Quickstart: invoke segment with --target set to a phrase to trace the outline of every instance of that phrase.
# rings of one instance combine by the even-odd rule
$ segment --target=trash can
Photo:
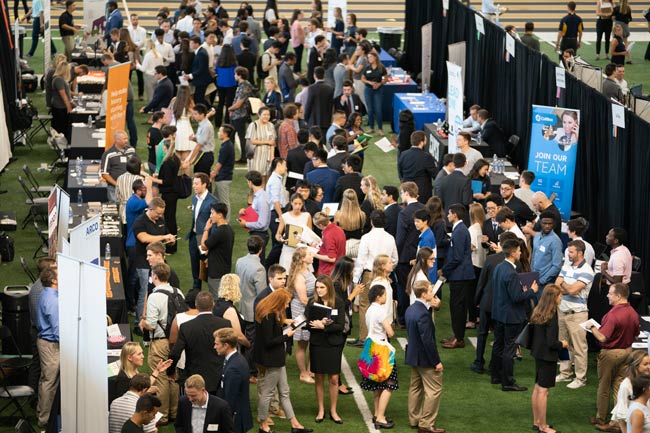
[[[7,286],[2,293],[1,299],[2,311],[2,324],[9,328],[16,342],[16,345],[21,354],[31,354],[31,339],[30,332],[31,326],[29,308],[29,288],[26,286]],[[18,352],[13,344],[4,344],[2,353],[16,355]]]
[[[401,49],[401,42],[403,31],[403,29],[399,27],[378,27],[379,38],[380,42],[380,46],[387,52],[390,48]]]

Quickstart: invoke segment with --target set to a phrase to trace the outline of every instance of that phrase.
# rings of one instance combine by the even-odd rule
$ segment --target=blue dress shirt
[[[59,342],[59,319],[58,296],[58,290],[50,287],[45,287],[39,299],[37,313],[37,320],[39,332],[38,337],[51,342]]]

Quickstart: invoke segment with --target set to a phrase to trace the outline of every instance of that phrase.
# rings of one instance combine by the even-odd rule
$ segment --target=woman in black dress
[[[341,366],[341,358],[345,339],[343,334],[345,323],[345,305],[342,299],[336,295],[331,277],[327,275],[321,275],[316,280],[314,296],[305,309],[305,316],[307,320],[307,326],[310,331],[310,357],[311,369],[315,374],[315,387],[318,404],[318,413],[315,420],[318,423],[322,422],[325,416],[324,399],[324,380],[326,374],[329,378],[329,387],[330,407],[329,418],[337,424],[343,423],[337,412],[337,403],[339,388],[339,377]]]
[[[557,310],[562,298],[562,290],[555,284],[545,286],[539,303],[534,309],[530,319],[532,340],[531,353],[535,359],[536,371],[536,378],[535,385],[532,395],[533,427],[542,433],[556,433],[546,422],[546,411],[549,388],[554,387],[559,350],[569,346],[566,340],[559,341],[559,331]]]
[[[174,144],[172,144],[166,157],[162,162],[158,178],[159,190],[162,198],[166,205],[164,216],[166,224],[170,234],[177,235],[178,229],[176,219],[176,213],[178,197],[178,193],[177,178],[184,173],[191,177],[189,162],[185,161],[188,151],[176,152]],[[177,243],[167,245],[167,252],[171,254],[176,252]]]

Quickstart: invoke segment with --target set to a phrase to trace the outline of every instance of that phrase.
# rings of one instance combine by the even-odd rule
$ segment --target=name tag
[[[338,309],[333,309],[331,312],[331,316],[338,316]]]
[[[126,163],[127,161],[127,157],[125,156],[121,156],[120,159],[120,163]]]
[[[372,73],[372,69],[369,69],[365,72],[368,74]]]
[[[207,431],[218,431],[219,429],[219,425],[217,424],[209,424],[207,428]]]
[[[542,245],[539,247],[539,251],[543,253],[547,250],[546,249],[545,246]]]

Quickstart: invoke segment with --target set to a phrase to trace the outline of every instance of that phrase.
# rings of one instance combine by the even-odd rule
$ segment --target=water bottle
[[[77,203],[79,206],[83,204],[83,194],[82,189],[80,189],[78,190],[77,199]]]
[[[493,154],[492,163],[492,172],[496,174],[498,173],[497,160],[497,156],[496,154],[497,153]]]
[[[502,159],[500,159],[498,160],[499,170],[499,174],[503,174],[504,172],[504,163]]]
[[[69,217],[68,224],[69,222],[69,227],[71,227],[73,223],[73,213],[71,208],[69,208]]]
[[[479,131],[476,136],[477,144],[480,145],[481,145],[482,141],[481,132]]]
[[[108,241],[105,246],[105,250],[104,257],[106,261],[110,261],[111,257],[111,249],[110,244]]]
[[[88,117],[87,127],[89,128],[92,128],[92,118],[90,114]]]

